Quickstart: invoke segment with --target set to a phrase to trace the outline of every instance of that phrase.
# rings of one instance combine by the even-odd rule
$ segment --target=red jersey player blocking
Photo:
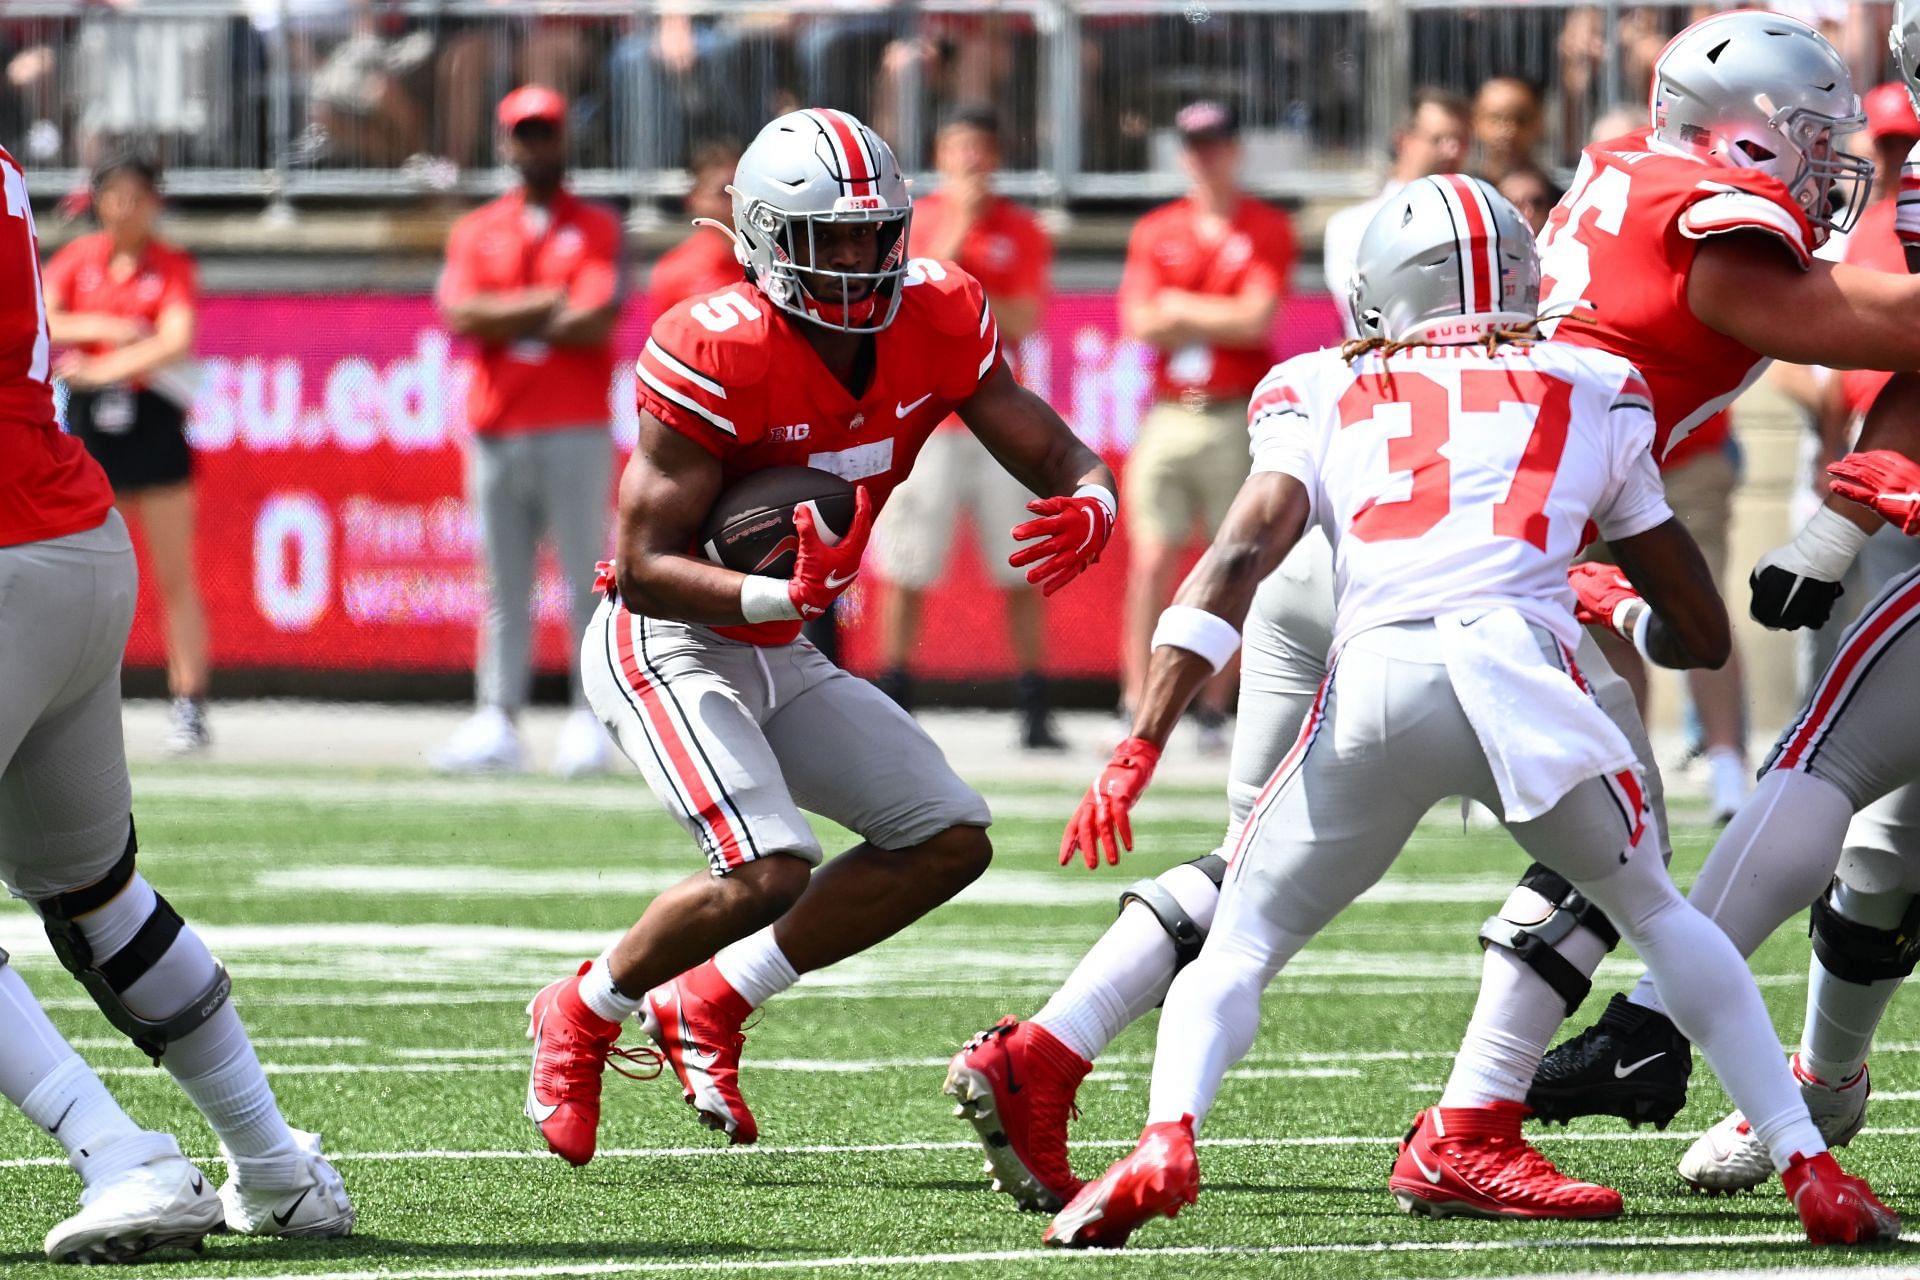
[[[1588,149],[1579,178],[1551,222],[1541,257],[1555,311],[1579,309],[1580,318],[1560,321],[1555,338],[1630,357],[1652,386],[1656,453],[1730,400],[1771,356],[1848,367],[1920,368],[1919,290],[1913,281],[1811,259],[1832,221],[1829,198],[1848,193],[1865,172],[1834,151],[1835,139],[1859,122],[1844,61],[1815,31],[1777,14],[1743,10],[1708,18],[1677,37],[1657,64],[1650,130]],[[1066,1127],[1073,1095],[1092,1058],[1131,1021],[1153,1007],[1209,929],[1224,863],[1212,854],[1128,888],[1121,916],[1036,1018],[988,1030],[956,1057],[948,1089],[989,1095],[992,1118],[977,1118],[1001,1183],[1025,1203],[1051,1207],[1078,1186],[1066,1159]],[[1486,947],[1480,1001],[1443,1099],[1450,1102],[1486,1096],[1484,1083],[1528,1070],[1563,1019],[1585,999],[1594,967],[1617,940],[1610,923],[1553,870],[1536,864],[1481,934]],[[1669,1022],[1616,1000],[1597,1028],[1548,1058],[1527,1101],[1546,1118],[1605,1113],[1664,1123],[1683,1105],[1691,1055]],[[1270,721],[1306,717],[1313,699],[1292,694],[1324,672],[1326,604],[1294,593],[1280,614],[1259,616],[1264,665],[1260,740],[1241,752],[1250,721],[1244,686],[1233,773],[1236,791],[1271,773],[1293,738]],[[1587,638],[1579,658],[1601,704],[1637,749],[1657,840],[1666,845],[1658,774],[1630,693]],[[1812,570],[1805,540],[1765,564],[1755,609],[1777,598],[1801,608]],[[1016,1098],[1000,1084],[1005,1059],[1019,1058],[1027,1085]],[[1284,570],[1262,593],[1287,596]],[[1715,904],[1695,898],[1725,926]],[[1513,1207],[1535,1213],[1535,1196]]]
[[[740,158],[733,191],[733,228],[747,267],[748,284],[678,305],[656,323],[638,363],[639,443],[619,488],[620,532],[609,597],[584,638],[589,698],[615,739],[705,853],[711,867],[658,896],[632,928],[600,957],[543,990],[531,1004],[534,1061],[525,1108],[555,1152],[579,1165],[594,1154],[603,1066],[625,1018],[636,1012],[704,1122],[742,1144],[758,1132],[738,1085],[742,1023],[750,1011],[806,973],[868,948],[952,897],[987,867],[989,811],[915,722],[879,690],[831,665],[797,634],[854,580],[872,521],[934,427],[953,412],[1037,495],[1014,556],[1045,591],[1066,584],[1097,557],[1114,525],[1113,477],[1051,409],[1011,378],[982,288],[954,264],[905,258],[911,201],[889,146],[862,123],[839,110],[803,110],[773,120]],[[854,526],[833,546],[800,513],[797,566],[790,582],[740,574],[691,554],[696,530],[725,483],[766,467],[799,464],[835,472],[858,487]],[[856,831],[863,842],[816,871],[822,852],[798,804]]]
[[[139,873],[120,708],[120,662],[133,616],[137,571],[132,544],[102,467],[56,421],[49,366],[49,336],[27,182],[12,158],[0,149],[0,502],[0,766],[0,880],[42,918],[54,954],[97,1004],[110,1025],[165,1069],[217,1133],[231,1176],[216,1193],[170,1135],[136,1127],[55,1030],[0,950],[0,1092],[63,1147],[84,1184],[80,1211],[48,1233],[46,1252],[57,1261],[129,1261],[157,1248],[197,1245],[207,1233],[224,1228],[257,1235],[335,1237],[349,1234],[355,1215],[337,1173],[320,1154],[317,1136],[288,1128],[232,1003],[228,976],[193,929]]]
[[[1118,1246],[1147,1218],[1175,1214],[1199,1195],[1195,1136],[1228,1069],[1252,1047],[1263,989],[1294,954],[1388,868],[1424,813],[1446,796],[1469,795],[1498,812],[1519,844],[1617,921],[1735,1098],[1746,1098],[1812,1241],[1856,1243],[1896,1235],[1899,1220],[1832,1161],[1781,1058],[1760,993],[1730,942],[1674,889],[1651,831],[1633,748],[1593,699],[1574,659],[1579,606],[1607,608],[1604,591],[1569,591],[1569,565],[1594,521],[1646,598],[1609,613],[1647,656],[1669,667],[1717,666],[1729,653],[1729,625],[1701,552],[1667,506],[1650,448],[1656,429],[1638,373],[1607,353],[1523,340],[1538,300],[1538,270],[1525,221],[1484,182],[1428,178],[1412,184],[1378,213],[1362,239],[1350,297],[1363,342],[1293,358],[1263,380],[1250,408],[1254,466],[1219,535],[1159,622],[1145,698],[1126,742],[1073,816],[1066,843],[1091,850],[1142,791],[1169,734],[1196,691],[1233,655],[1256,588],[1314,520],[1333,543],[1338,595],[1331,669],[1297,740],[1267,785],[1234,848],[1213,927],[1197,958],[1172,982],[1160,1023],[1147,1125],[1137,1149],[1076,1194],[1045,1234],[1055,1246]],[[1511,1096],[1485,1105],[1424,1111],[1403,1143],[1390,1186],[1409,1210],[1514,1214],[1512,1206],[1484,1198],[1481,1173],[1515,1189],[1546,1183],[1559,1197],[1541,1216],[1611,1217],[1622,1209],[1616,1192],[1563,1180],[1520,1136],[1525,1104]]]

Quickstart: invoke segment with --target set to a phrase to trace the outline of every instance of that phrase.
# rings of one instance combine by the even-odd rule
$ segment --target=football
[[[773,467],[748,475],[721,493],[700,529],[700,546],[710,560],[741,572],[785,579],[792,575],[798,546],[793,516],[796,506],[811,505],[817,525],[836,539],[851,527],[855,505],[855,488],[851,483],[831,473],[806,466]]]

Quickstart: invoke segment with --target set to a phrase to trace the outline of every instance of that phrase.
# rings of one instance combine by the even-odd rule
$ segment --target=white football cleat
[[[604,774],[610,765],[609,741],[605,730],[592,711],[583,708],[574,710],[564,722],[558,738],[553,766],[553,773],[565,780]]]
[[[1696,1190],[1727,1194],[1759,1187],[1775,1175],[1774,1162],[1741,1113],[1736,1109],[1693,1142],[1678,1164],[1679,1175]],[[1870,1086],[1866,1068],[1836,1087],[1803,1071],[1797,1052],[1790,1061],[1812,1120],[1830,1147],[1845,1147],[1862,1128]]]
[[[484,707],[462,722],[445,743],[427,757],[431,768],[439,772],[461,774],[519,772],[522,767],[522,750],[514,725],[505,712],[496,707]]]
[[[298,1154],[290,1158],[240,1159],[228,1155],[230,1178],[218,1191],[228,1230],[239,1234],[312,1238],[332,1238],[350,1236],[357,1215],[338,1172],[320,1153],[319,1134],[293,1130]]]
[[[204,1236],[222,1227],[221,1204],[202,1172],[182,1155],[176,1140],[169,1134],[145,1132],[118,1140],[92,1158],[94,1177],[80,1194],[81,1211],[56,1225],[45,1238],[44,1249],[50,1261],[69,1263],[126,1263],[163,1248],[201,1249]],[[99,1172],[100,1165],[112,1166],[113,1172]]]

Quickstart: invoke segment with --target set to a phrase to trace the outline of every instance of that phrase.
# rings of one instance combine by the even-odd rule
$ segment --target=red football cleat
[[[1602,1219],[1618,1216],[1624,1207],[1620,1194],[1611,1188],[1568,1178],[1523,1138],[1520,1125],[1530,1109],[1520,1102],[1498,1102],[1481,1107],[1451,1108],[1433,1107],[1421,1113],[1401,1146],[1390,1177],[1390,1188],[1404,1212],[1441,1217],[1458,1215],[1534,1219]]]
[[[1092,1183],[1087,1183],[1055,1217],[1043,1237],[1043,1243],[1057,1248],[1122,1247],[1134,1229],[1154,1216],[1176,1217],[1180,1209],[1197,1201],[1199,1180],[1192,1116],[1180,1120],[1147,1125],[1136,1149]]]
[[[955,1114],[970,1121],[981,1138],[994,1190],[1007,1192],[1023,1210],[1057,1210],[1073,1198],[1083,1184],[1073,1173],[1067,1156],[1067,1128],[1078,1086],[1092,1066],[1042,1026],[1009,1017],[973,1037],[951,1061],[943,1091],[957,1100]]]
[[[1900,1231],[1900,1217],[1879,1201],[1863,1179],[1844,1173],[1828,1151],[1815,1156],[1795,1155],[1781,1176],[1786,1193],[1798,1213],[1810,1242],[1817,1245],[1874,1243],[1896,1239]]]
[[[651,1051],[615,1048],[621,1025],[606,1021],[586,1006],[578,994],[578,976],[559,979],[541,990],[526,1007],[530,1016],[529,1037],[533,1042],[533,1061],[524,1108],[552,1150],[577,1167],[588,1163],[594,1156],[604,1067],[613,1055],[654,1064],[654,1076],[659,1072],[658,1059]],[[590,962],[581,964],[580,975],[590,967]]]
[[[711,960],[648,993],[644,1006],[643,1027],[682,1083],[684,1096],[708,1127],[724,1131],[732,1144],[751,1144],[757,1140],[757,1125],[737,1086],[739,1063],[745,1037],[740,1028],[753,1009],[723,978]]]

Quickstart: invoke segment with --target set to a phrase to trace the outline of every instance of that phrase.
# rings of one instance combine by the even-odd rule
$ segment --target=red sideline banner
[[[203,383],[189,422],[198,485],[198,566],[218,668],[444,672],[470,670],[486,594],[463,482],[467,364],[426,297],[252,295],[205,298],[198,331]],[[1118,337],[1111,295],[1056,295],[1044,328],[1022,345],[1024,377],[1116,468],[1123,466],[1151,388],[1144,348]],[[970,539],[962,538],[946,579],[930,598],[916,666],[933,677],[995,676],[1011,670],[997,599]],[[1100,565],[1049,603],[1050,669],[1058,675],[1114,675],[1126,561],[1123,528]],[[564,671],[572,637],[561,568],[545,557],[536,593],[538,667]],[[1275,328],[1275,352],[1284,356],[1337,340],[1340,328],[1331,298],[1292,299]],[[615,342],[624,359],[609,394],[615,448],[623,459],[636,430],[630,357],[644,342],[648,320],[637,307],[622,320]],[[848,665],[871,670],[878,641],[867,619],[882,585],[870,572],[843,603]],[[127,662],[149,668],[165,664],[157,598],[145,573]],[[592,566],[569,566],[566,577],[577,582]]]

